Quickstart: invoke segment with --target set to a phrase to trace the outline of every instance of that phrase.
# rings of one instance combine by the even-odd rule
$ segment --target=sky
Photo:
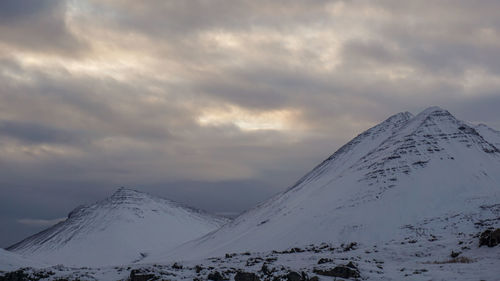
[[[447,109],[460,119],[500,129],[500,0],[401,1],[241,0],[144,1],[128,0],[60,0],[2,0],[0,6],[0,247],[5,247],[49,226],[62,219],[75,207],[105,198],[122,186],[165,197],[222,215],[235,215],[283,190],[353,137],[395,113],[405,111],[416,113],[433,104]]]

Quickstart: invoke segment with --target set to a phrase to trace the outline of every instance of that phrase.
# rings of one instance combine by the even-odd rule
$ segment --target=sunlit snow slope
[[[189,240],[199,237],[218,228],[225,223],[227,219],[218,218],[184,206],[174,202],[132,190],[121,188],[110,197],[92,205],[78,208],[72,211],[65,220],[8,248],[8,250],[45,262],[56,264],[87,266],[100,265],[113,265],[127,263],[139,260],[158,249],[168,250]]]
[[[414,117],[409,113],[399,113],[356,137],[315,168],[285,192],[252,209],[218,230],[172,251],[149,257],[146,261],[195,258],[220,255],[226,253],[248,251],[266,251],[323,242],[344,242],[373,243],[420,236],[424,237],[453,235],[460,232],[474,233],[490,225],[499,226],[500,214],[500,152],[494,141],[497,135],[493,133],[483,137],[476,129],[457,119],[447,111],[437,107],[430,107]]]

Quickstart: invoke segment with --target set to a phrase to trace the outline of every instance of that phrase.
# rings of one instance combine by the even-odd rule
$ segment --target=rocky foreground
[[[224,256],[195,261],[160,264],[135,264],[122,266],[95,268],[76,268],[59,265],[43,269],[27,268],[0,274],[0,280],[129,280],[133,281],[154,280],[224,280],[247,281],[267,280],[272,281],[286,280],[291,281],[340,280],[499,280],[500,254],[500,229],[489,229],[480,233],[467,235],[463,234],[456,237],[438,237],[431,235],[424,235],[418,239],[409,238],[382,244],[365,245],[354,242],[336,245],[326,243],[299,248],[293,248],[283,251],[252,253],[229,253]]]

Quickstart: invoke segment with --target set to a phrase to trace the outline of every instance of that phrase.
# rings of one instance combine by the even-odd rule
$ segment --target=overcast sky
[[[222,214],[238,213],[284,189],[354,136],[395,113],[405,111],[416,113],[430,105],[439,105],[464,120],[485,123],[496,129],[500,129],[500,0],[399,1],[337,1],[247,0],[109,1],[1,0],[0,5],[0,247],[5,247],[52,224],[78,205],[102,199],[121,186],[142,190]]]

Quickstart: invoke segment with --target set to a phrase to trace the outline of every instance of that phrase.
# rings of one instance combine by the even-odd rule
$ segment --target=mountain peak
[[[140,204],[144,204],[145,202],[156,201],[159,199],[161,199],[147,193],[123,187],[118,188],[111,196],[102,201],[103,204],[111,204],[117,206],[123,206],[132,204],[135,205]],[[173,202],[169,202],[175,205]],[[168,201],[170,200],[165,200]]]
[[[417,134],[428,137],[432,135],[436,137],[443,134],[451,134],[456,133],[461,130],[463,130],[458,128],[468,129],[466,131],[472,134],[474,130],[465,123],[459,120],[448,111],[438,106],[434,106],[425,109],[407,122],[407,125],[398,133],[399,137],[411,134]]]
[[[111,198],[114,198],[126,196],[143,195],[147,195],[147,194],[143,192],[139,192],[139,191],[124,187],[119,187],[111,196]]]
[[[411,113],[407,111],[404,112],[400,112],[393,115],[387,118],[386,120],[375,126],[372,128],[378,128],[374,130],[377,130],[382,127],[390,126],[391,127],[394,125],[399,125],[403,124],[407,122],[415,116]]]
[[[407,121],[412,118],[414,117],[413,114],[407,111],[403,112],[400,112],[389,117],[386,121],[392,121],[390,122],[399,121]]]
[[[450,112],[438,106],[432,106],[425,109],[416,116],[422,116],[426,117],[431,116],[452,116]]]

